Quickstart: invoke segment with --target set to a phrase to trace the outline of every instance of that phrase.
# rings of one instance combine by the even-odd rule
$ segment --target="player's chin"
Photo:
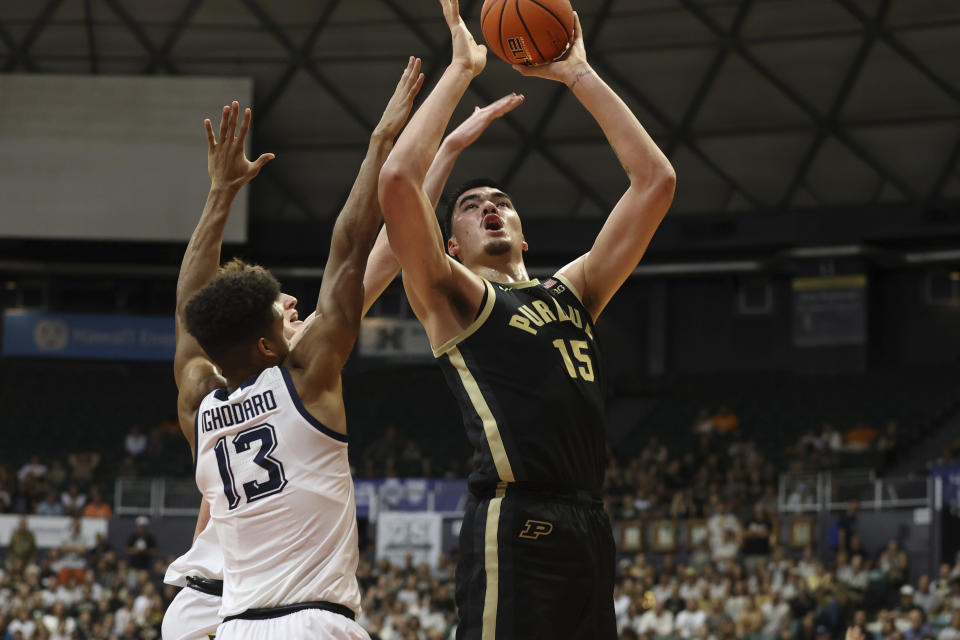
[[[484,244],[484,251],[487,255],[498,256],[506,254],[510,252],[512,248],[512,244],[508,238],[489,238]]]
[[[291,340],[301,332],[303,328],[303,321],[299,320],[287,322],[284,327],[284,337],[289,341]]]

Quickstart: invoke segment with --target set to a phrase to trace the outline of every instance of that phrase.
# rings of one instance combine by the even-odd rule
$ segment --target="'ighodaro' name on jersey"
[[[486,291],[478,317],[466,330],[434,351],[449,384],[460,404],[469,440],[474,447],[475,469],[468,481],[474,491],[490,490],[498,482],[528,481],[565,489],[600,492],[606,463],[606,437],[603,418],[604,401],[599,348],[591,318],[573,287],[563,276],[557,275],[541,284],[538,280],[509,285],[485,281]]]
[[[196,420],[196,482],[211,507],[211,521],[224,557],[223,575],[224,585],[221,616],[237,615],[251,608],[266,608],[312,601],[327,601],[341,604],[359,613],[361,597],[355,575],[358,563],[358,549],[354,487],[348,463],[346,436],[328,429],[304,409],[287,370],[273,366],[229,394],[226,389],[217,390],[201,401]]]

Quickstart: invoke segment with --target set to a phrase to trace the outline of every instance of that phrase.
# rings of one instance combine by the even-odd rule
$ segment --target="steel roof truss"
[[[917,195],[909,185],[881,162],[877,157],[866,150],[858,143],[842,128],[828,121],[809,103],[798,93],[768,68],[739,40],[733,40],[731,44],[735,52],[756,71],[812,119],[816,127],[826,127],[833,136],[880,175],[882,179],[893,185],[909,199],[916,199]],[[693,0],[679,0],[679,2],[718,37],[724,37],[725,33],[721,26]]]
[[[9,72],[21,65],[29,71],[34,72],[39,70],[29,54],[29,50],[43,31],[49,24],[53,16],[64,0],[49,0],[31,26],[21,45],[11,47],[11,56],[4,70]],[[8,44],[12,45],[13,41],[11,37]]]
[[[872,49],[877,37],[879,27],[883,24],[890,6],[890,0],[881,0],[876,18],[865,31],[862,42],[834,100],[825,118],[825,122],[829,126],[818,126],[815,138],[802,159],[790,182],[787,190],[782,197],[780,203],[780,208],[786,208],[789,204],[800,185],[804,183],[808,172],[823,144],[827,139],[830,127],[838,127],[837,119],[858,79],[869,54]]]
[[[308,56],[302,59],[302,66],[307,72],[333,99],[342,109],[366,131],[372,131],[373,125],[363,114],[358,105],[346,96],[317,66]],[[280,25],[275,22],[256,0],[241,0],[257,18],[261,24],[289,53],[291,62],[299,56],[299,51],[284,31]]]

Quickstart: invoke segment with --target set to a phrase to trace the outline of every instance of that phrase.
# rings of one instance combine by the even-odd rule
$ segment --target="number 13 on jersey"
[[[226,436],[220,438],[214,448],[230,511],[239,506],[241,499],[237,488],[242,487],[247,503],[282,491],[287,482],[282,463],[271,456],[277,445],[276,433],[272,425],[266,423],[241,431],[231,439]],[[230,445],[231,441],[237,455],[250,451],[255,442],[260,444],[259,449],[251,460],[258,469],[252,469],[247,465],[243,465],[231,460]],[[251,471],[255,471],[261,477],[245,481],[235,479],[235,466],[240,466],[239,471],[249,476]],[[263,471],[266,471],[266,480],[262,478]]]
[[[570,377],[575,379],[579,377],[586,381],[594,381],[594,372],[591,358],[588,349],[588,345],[587,341],[581,340],[574,340],[566,341],[562,339],[556,339],[551,343],[560,353],[568,373]],[[580,365],[575,364],[571,356],[571,352]],[[566,343],[569,342],[569,350]]]

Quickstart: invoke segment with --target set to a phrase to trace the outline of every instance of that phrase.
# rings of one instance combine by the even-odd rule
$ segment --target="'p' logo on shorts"
[[[534,520],[527,520],[522,531],[520,532],[519,537],[535,540],[542,536],[549,535],[553,529],[553,525],[549,522]]]

